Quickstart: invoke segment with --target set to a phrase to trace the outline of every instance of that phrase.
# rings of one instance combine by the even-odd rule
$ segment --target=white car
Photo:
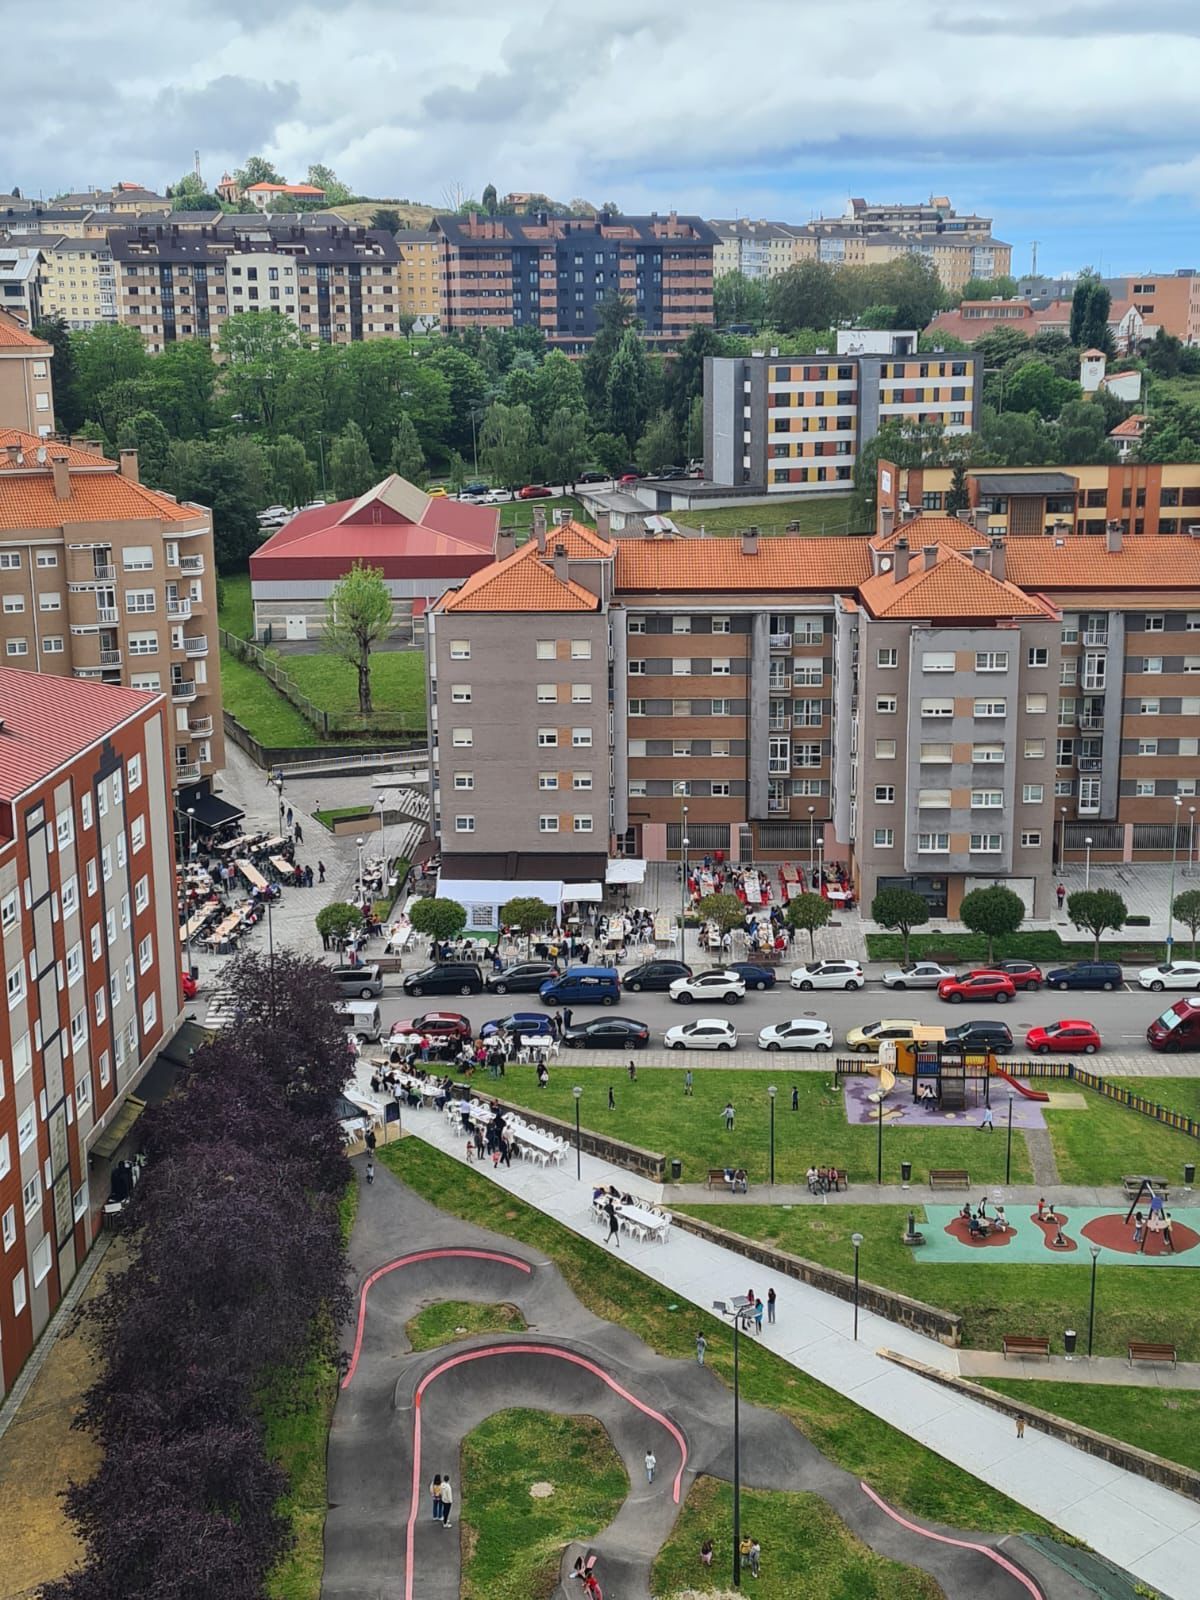
[[[882,976],[882,982],[885,987],[898,990],[913,989],[935,989],[944,978],[956,976],[955,971],[932,961],[917,961],[886,972]]]
[[[1195,992],[1200,988],[1200,962],[1190,961],[1177,961],[1141,970],[1138,975],[1138,983],[1142,988],[1157,992],[1167,989],[1177,989]]]
[[[722,1018],[703,1018],[670,1028],[664,1035],[665,1046],[669,1049],[711,1049],[723,1051],[730,1051],[738,1047],[739,1036],[733,1024]]]
[[[865,981],[862,966],[856,959],[815,961],[796,969],[790,975],[791,987],[802,990],[810,990],[819,988],[852,990],[862,988]]]
[[[717,970],[677,979],[670,984],[668,992],[672,1000],[684,1004],[690,1004],[699,999],[718,1000],[734,1004],[744,998],[746,991],[745,981],[738,973],[726,970]]]
[[[800,1018],[765,1026],[759,1033],[758,1047],[769,1051],[798,1050],[829,1051],[833,1046],[833,1032],[829,1023],[818,1019]]]

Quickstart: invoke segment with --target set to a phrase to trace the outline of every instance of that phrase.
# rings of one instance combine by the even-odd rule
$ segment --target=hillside
[[[394,209],[399,215],[405,227],[412,228],[427,227],[439,208],[422,204],[379,199],[362,202],[340,205],[335,208],[338,214],[353,224],[367,224],[377,209]]]

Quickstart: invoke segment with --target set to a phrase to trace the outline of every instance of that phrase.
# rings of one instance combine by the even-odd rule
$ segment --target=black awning
[[[194,822],[199,827],[211,831],[243,817],[244,811],[221,798],[206,791],[185,790],[179,792],[177,804],[179,813],[186,819],[189,809],[194,811]]]

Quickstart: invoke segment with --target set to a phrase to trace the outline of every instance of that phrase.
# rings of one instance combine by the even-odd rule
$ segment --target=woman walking
[[[442,1520],[442,1499],[441,1495],[442,1481],[440,1474],[435,1474],[429,1489],[432,1501],[432,1517],[435,1522]]]

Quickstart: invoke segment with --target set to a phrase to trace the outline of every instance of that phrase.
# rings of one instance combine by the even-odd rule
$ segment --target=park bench
[[[1006,1360],[1010,1353],[1023,1356],[1034,1355],[1044,1355],[1048,1360],[1050,1356],[1050,1341],[1048,1337],[1019,1335],[1004,1335],[1002,1342],[1003,1355]]]
[[[1128,1353],[1128,1363],[1131,1367],[1135,1361],[1145,1361],[1149,1362],[1164,1361],[1170,1362],[1173,1366],[1177,1366],[1177,1349],[1173,1344],[1136,1341],[1129,1341],[1127,1349]]]
[[[929,1169],[929,1186],[934,1189],[947,1187],[964,1188],[970,1188],[969,1172],[965,1169]]]
[[[1155,1193],[1161,1195],[1164,1200],[1169,1199],[1169,1183],[1165,1178],[1146,1174],[1123,1175],[1122,1182],[1125,1198],[1132,1201],[1139,1195],[1142,1185],[1147,1182],[1153,1186]]]
[[[705,1186],[709,1190],[715,1187],[728,1188],[733,1192],[748,1192],[748,1181],[745,1177],[742,1169],[708,1168]]]

